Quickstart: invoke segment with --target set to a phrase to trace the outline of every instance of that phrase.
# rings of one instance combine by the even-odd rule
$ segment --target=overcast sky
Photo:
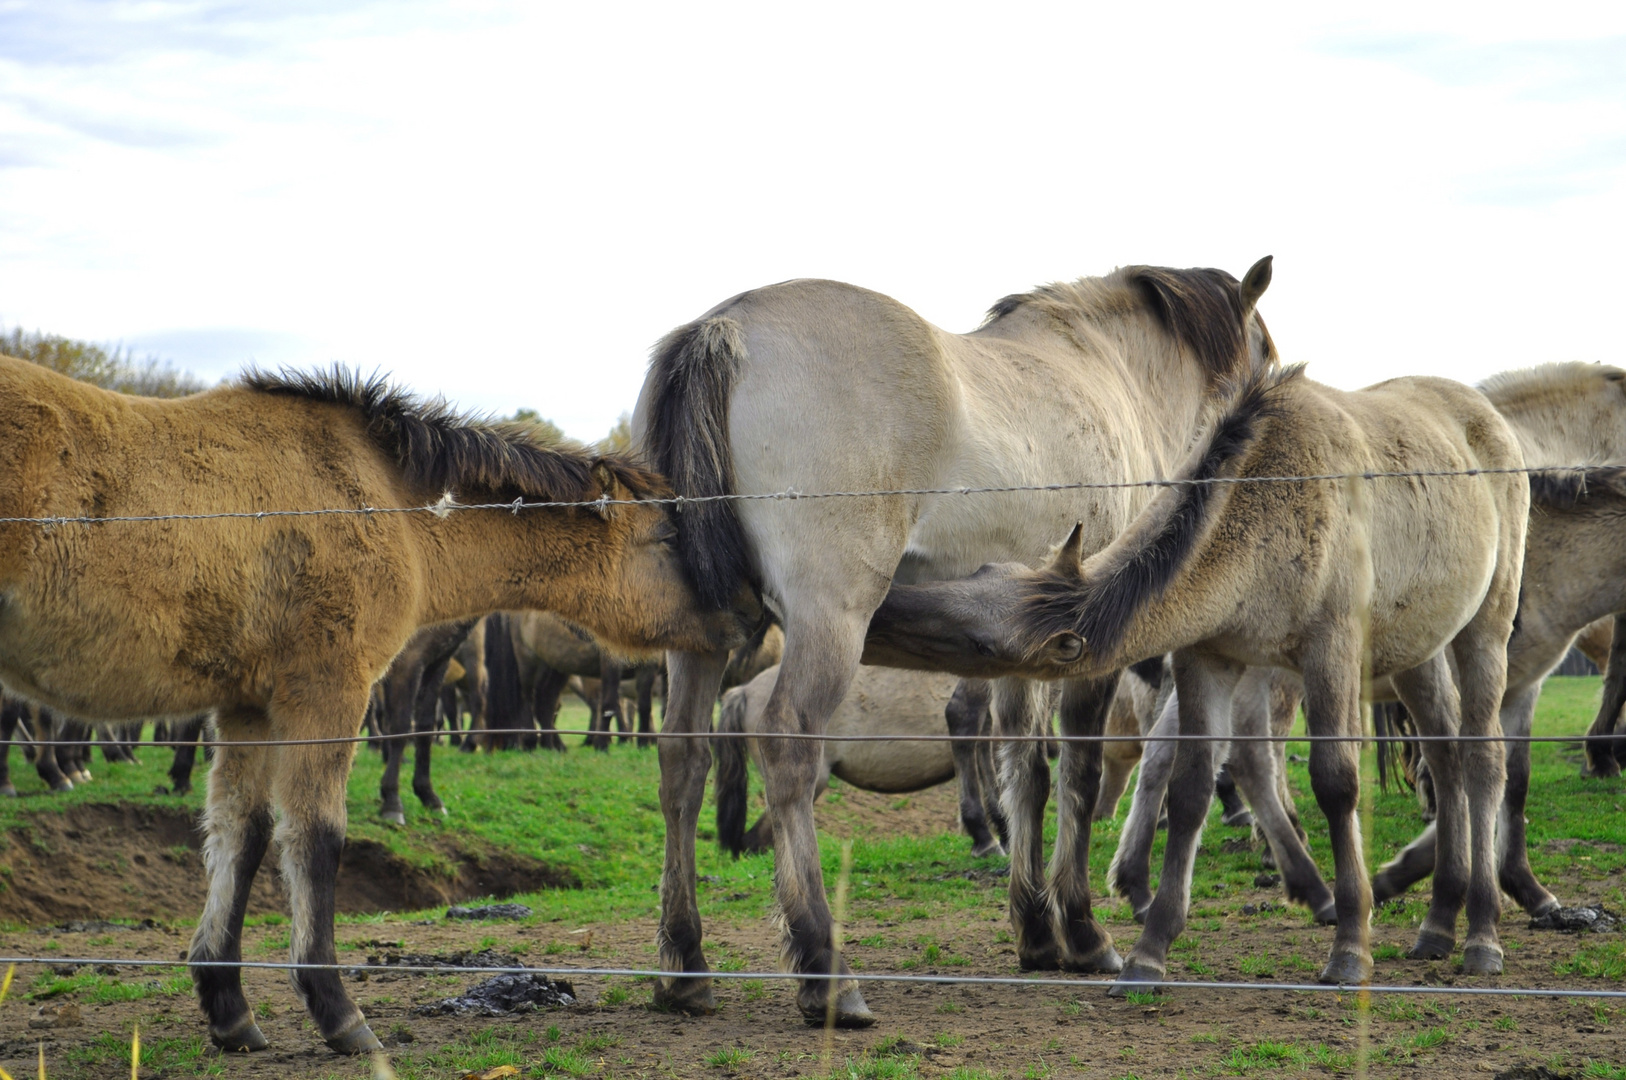
[[[0,2],[0,323],[154,351],[212,380],[249,363],[375,367],[477,409],[535,408],[581,439],[598,438],[634,400],[652,342],[737,291],[796,276],[836,277],[890,293],[945,329],[971,330],[991,302],[1009,292],[1136,262],[1242,270],[1263,253],[1276,255],[1276,278],[1262,307],[1282,352],[1322,380],[1352,388],[1394,374],[1427,372],[1467,379],[1547,360],[1624,361],[1620,329],[1626,262],[1626,6],[1295,5],[1238,16],[1250,5],[854,3],[702,5],[136,2]]]

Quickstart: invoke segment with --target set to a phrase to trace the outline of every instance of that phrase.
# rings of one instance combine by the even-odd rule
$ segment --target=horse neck
[[[1210,387],[1210,375],[1182,348],[1143,316],[1114,324],[1105,334],[1112,343],[1112,355],[1129,390],[1143,436],[1140,445],[1149,473],[1135,475],[1136,480],[1170,476],[1206,425],[1219,403]]]
[[[567,615],[585,608],[609,533],[607,523],[592,514],[550,510],[529,510],[519,514],[485,510],[455,512],[443,519],[419,514],[410,518],[425,565],[425,586],[420,625],[476,616],[499,610],[555,610]]]

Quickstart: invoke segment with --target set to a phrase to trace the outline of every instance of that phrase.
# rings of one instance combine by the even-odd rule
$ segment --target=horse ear
[[[1078,522],[1065,541],[1057,551],[1050,568],[1054,572],[1061,575],[1076,578],[1082,576],[1083,536],[1083,522]]]
[[[1270,284],[1272,277],[1273,256],[1267,255],[1256,262],[1247,272],[1241,284],[1241,297],[1244,310],[1251,312],[1257,305],[1258,301]]]
[[[592,465],[591,476],[601,493],[600,500],[624,501],[628,494],[614,470],[606,463],[601,461]],[[608,519],[613,508],[613,506],[594,506],[595,512]]]

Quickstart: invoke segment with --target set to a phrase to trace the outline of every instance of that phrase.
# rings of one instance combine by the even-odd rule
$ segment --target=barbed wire
[[[19,740],[20,744],[45,747],[104,745],[128,748],[271,747],[383,742],[425,738],[499,736],[576,735],[619,739],[623,741],[707,739],[782,739],[813,742],[1090,743],[1154,742],[1367,743],[1431,742],[1452,743],[1584,743],[1588,735],[1431,735],[1193,734],[1126,734],[1076,735],[1027,733],[1005,734],[842,734],[834,733],[703,731],[657,732],[592,731],[585,729],[531,728],[481,729],[404,732],[298,739],[230,740],[161,740],[77,739]],[[1590,738],[1626,740],[1626,735],[1607,734]]]
[[[432,504],[405,507],[364,507],[93,516],[0,516],[0,524],[78,525],[217,520],[256,520],[326,516],[370,516],[428,513],[442,518],[455,511],[504,511],[517,514],[525,510],[552,509],[599,509],[623,505],[669,505],[681,510],[684,505],[744,501],[783,501],[910,496],[965,495],[1259,484],[1457,477],[1549,473],[1586,473],[1608,466],[1586,465],[1356,472],[1255,477],[1172,478],[1137,481],[1067,482],[1063,483],[803,492],[792,488],[770,493],[731,493],[708,496],[660,496],[640,499],[544,500],[463,504],[447,496]]]
[[[993,976],[865,972],[823,973],[728,971],[693,972],[632,968],[510,965],[476,965],[351,964],[284,961],[177,961],[82,957],[0,956],[0,964],[214,968],[289,971],[336,971],[343,975],[416,974],[533,974],[553,978],[602,977],[606,978],[763,980],[1048,987],[1107,989],[1122,986],[1135,991],[1141,984],[1121,984],[1113,980],[1043,976]],[[1488,996],[1569,997],[1608,999],[1626,999],[1626,990],[1577,988],[1467,987],[1436,985],[1266,983],[1161,979],[1143,984],[1145,992],[1201,989],[1281,992],[1358,993]]]

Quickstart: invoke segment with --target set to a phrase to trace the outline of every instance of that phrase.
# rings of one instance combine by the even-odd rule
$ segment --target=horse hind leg
[[[363,1015],[344,990],[338,973],[334,938],[335,885],[346,829],[345,787],[352,759],[352,745],[340,743],[280,747],[274,764],[272,795],[281,817],[274,832],[281,851],[281,868],[291,907],[290,959],[296,964],[321,965],[292,971],[293,987],[328,1045],[339,1053],[354,1054],[382,1048]],[[353,714],[358,719],[364,709],[364,698],[355,696]],[[280,730],[298,730],[302,725],[283,723]],[[327,726],[329,731],[343,729],[336,724]]]
[[[1089,855],[1093,817],[1101,782],[1102,744],[1098,741],[1079,742],[1067,741],[1061,744],[1057,776],[1058,834],[1049,873],[1055,933],[1060,949],[1060,965],[1068,971],[1116,973],[1124,966],[1110,936],[1092,914],[1089,878]],[[1120,680],[1116,674],[1105,679],[1069,682],[1064,690],[1059,711],[1062,735],[1092,737],[1101,735]]]
[[[996,743],[1000,795],[1009,830],[1009,908],[1019,963],[1024,970],[1055,970],[1061,967],[1060,946],[1055,935],[1043,859],[1043,826],[1051,779],[1044,741],[1010,741]],[[1002,679],[994,684],[993,716],[996,736],[1031,736],[1047,734],[1049,697],[1047,687],[1028,680]]]
[[[9,768],[9,758],[12,742],[19,724],[23,707],[21,701],[13,698],[0,691],[0,797],[16,797],[17,793],[10,779]]]
[[[1179,743],[1159,737],[1177,734],[1179,730],[1179,700],[1177,695],[1169,695],[1144,741],[1139,773],[1129,812],[1108,870],[1107,883],[1114,893],[1128,900],[1136,921],[1143,922],[1153,899],[1150,883],[1150,861],[1159,819]]]
[[[661,911],[657,940],[661,970],[690,973],[687,978],[659,978],[654,989],[654,1003],[661,1010],[708,1015],[717,1009],[702,946],[702,926],[698,909],[695,840],[712,755],[705,740],[694,737],[658,740],[660,771],[659,793],[665,824],[665,853],[660,891]],[[728,652],[708,653],[669,653],[669,693],[663,720],[663,732],[710,732],[713,709],[728,658]]]
[[[1496,825],[1507,791],[1507,754],[1501,737],[1500,707],[1506,684],[1506,648],[1511,620],[1512,601],[1508,601],[1506,618],[1498,618],[1490,601],[1452,644],[1461,678],[1461,733],[1474,741],[1464,742],[1459,750],[1468,814],[1469,870],[1466,902],[1467,930],[1463,954],[1463,970],[1468,974],[1501,974],[1505,963],[1497,929],[1501,911]]]
[[[974,741],[957,741],[951,744],[959,793],[960,816],[963,827],[972,839],[972,853],[974,857],[1004,854],[1003,846],[990,830],[985,808],[984,793],[979,782],[977,763],[978,744]],[[981,680],[962,680],[957,685],[945,709],[945,718],[949,734],[958,737],[977,736],[980,732],[982,711],[986,706],[987,687]],[[977,707],[980,696],[982,708]]]
[[[1530,743],[1521,741],[1507,743],[1507,780],[1496,829],[1498,877],[1501,888],[1534,918],[1558,909],[1560,903],[1535,876],[1529,864],[1525,823],[1525,811],[1530,779]],[[1511,737],[1522,738],[1530,734],[1534,710],[1540,691],[1539,683],[1504,701],[1502,716],[1505,732]]]
[[[1626,737],[1619,735],[1622,710],[1626,705],[1626,615],[1617,615],[1614,619],[1613,635],[1605,669],[1603,691],[1599,710],[1586,735],[1585,748],[1587,763],[1582,775],[1593,777],[1612,777],[1619,776],[1626,761]]]
[[[262,1050],[269,1044],[255,1022],[241,987],[241,968],[232,965],[241,961],[241,931],[250,889],[274,831],[268,781],[269,749],[237,745],[220,747],[209,777],[203,828],[206,835],[202,856],[208,878],[208,897],[191,941],[188,958],[199,1003],[208,1019],[210,1039],[227,1052]],[[263,715],[222,717],[220,728],[230,738],[243,738],[254,722],[263,727]]]
[[[53,791],[73,790],[74,784],[60,764],[60,760],[67,757],[68,747],[53,745],[64,738],[65,723],[48,708],[41,706],[36,709],[34,730],[36,737],[35,769],[40,778]]]
[[[445,658],[429,665],[421,678],[414,706],[412,721],[413,729],[418,733],[414,741],[414,769],[412,785],[413,792],[425,809],[445,816],[448,812],[443,802],[433,788],[431,773],[432,752],[437,728],[436,713],[440,690],[450,658],[449,652]]]

